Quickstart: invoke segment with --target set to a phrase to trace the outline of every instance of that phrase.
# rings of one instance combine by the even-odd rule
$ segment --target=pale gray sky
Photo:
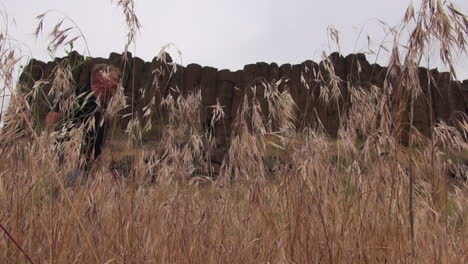
[[[327,27],[331,25],[341,32],[341,52],[345,54],[367,50],[367,34],[372,38],[375,50],[383,40],[385,35],[378,19],[384,21],[390,25],[398,25],[410,1],[406,0],[328,0],[324,1],[300,0],[171,0],[136,0],[136,12],[143,27],[137,39],[136,55],[146,60],[151,60],[158,52],[161,47],[173,42],[182,53],[182,61],[184,65],[194,62],[199,64],[235,70],[242,68],[246,64],[261,61],[283,63],[299,63],[307,59],[320,60],[322,50],[328,50]],[[49,25],[56,23],[61,16],[66,15],[73,19],[84,33],[92,55],[107,57],[110,52],[123,52],[126,31],[124,21],[119,9],[112,5],[110,0],[77,0],[73,1],[57,0],[0,0],[15,24],[10,26],[10,34],[25,44],[30,50],[30,55],[43,60],[51,59],[45,50],[45,39],[35,41],[33,35],[36,23],[35,16],[50,9],[59,10],[63,15],[56,12],[51,14],[46,21]],[[459,58],[458,74],[460,79],[468,79],[468,67],[467,56]],[[468,14],[468,0],[454,0],[461,10]],[[380,63],[386,63],[386,57],[384,53],[379,58]],[[77,46],[79,51],[83,51],[82,40]],[[55,55],[63,56],[62,51]],[[368,56],[372,62],[375,57]],[[332,49],[337,49],[333,44]]]
[[[341,51],[345,56],[349,53],[368,51],[367,35],[374,41],[372,47],[375,51],[386,36],[379,20],[383,21],[392,26],[399,24],[410,1],[404,0],[274,0],[136,0],[136,12],[143,27],[137,38],[136,50],[130,49],[134,54],[146,60],[151,60],[167,43],[173,43],[181,52],[182,65],[186,65],[193,62],[222,69],[227,68],[233,70],[241,69],[244,65],[261,61],[283,63],[300,63],[308,59],[319,61],[323,50],[329,52],[327,28],[332,26],[341,32]],[[107,57],[110,52],[122,52],[124,48],[126,31],[124,20],[120,10],[108,0],[0,0],[0,4],[6,11],[10,18],[9,34],[22,44],[25,64],[30,56],[46,61],[51,59],[46,50],[46,38],[35,40],[33,34],[37,23],[35,16],[49,10],[56,10],[47,17],[45,25],[54,25],[62,16],[67,16],[74,20],[85,36],[92,56]],[[468,59],[465,55],[458,58],[457,69],[458,79],[468,79]],[[468,0],[452,0],[464,13],[468,13]],[[388,56],[384,53],[379,56],[377,62],[385,65]],[[76,43],[77,51],[84,51],[84,40]],[[63,56],[64,52],[62,48],[54,56]],[[369,61],[374,62],[377,58],[368,55]],[[430,66],[435,67],[439,64],[434,60]],[[177,51],[173,48],[171,54],[176,57]],[[332,51],[336,50],[337,46],[331,45]],[[415,7],[420,0],[415,0]],[[434,58],[439,54],[434,52]],[[44,29],[50,31],[50,27]]]

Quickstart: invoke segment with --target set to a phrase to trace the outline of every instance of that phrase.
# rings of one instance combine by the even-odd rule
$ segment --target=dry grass
[[[404,29],[410,29],[409,50],[400,51],[401,45],[396,41],[384,87],[350,87],[353,108],[343,113],[338,138],[330,141],[317,120],[317,126],[298,132],[295,126],[295,106],[288,92],[279,90],[280,83],[263,83],[268,103],[268,114],[263,113],[256,96],[246,96],[232,128],[232,137],[223,163],[216,169],[211,161],[218,151],[216,141],[202,124],[201,93],[175,99],[169,95],[160,102],[149,98],[142,121],[135,114],[124,136],[132,140],[112,140],[103,159],[96,163],[86,185],[66,188],[65,177],[80,161],[79,149],[84,127],[50,133],[36,130],[30,104],[36,90],[16,89],[13,71],[19,60],[6,38],[0,37],[2,91],[9,90],[13,95],[0,137],[0,238],[0,263],[332,263],[468,263],[468,186],[463,169],[450,176],[457,159],[466,158],[468,125],[463,122],[458,130],[443,123],[434,124],[431,138],[425,138],[411,129],[409,146],[401,146],[402,127],[406,125],[401,116],[403,109],[413,109],[414,99],[421,95],[415,67],[429,42],[440,41],[442,59],[450,65],[454,49],[465,49],[466,18],[450,5],[443,5],[438,1],[423,1],[418,13],[408,8],[402,29],[392,31],[397,41]],[[340,80],[334,73],[332,64],[326,62],[318,80],[321,100],[326,102],[340,100]],[[129,30],[126,48],[132,43],[140,26],[134,12],[133,1],[118,1],[118,6],[123,8]],[[72,83],[67,65],[59,65],[53,82],[54,92],[70,92]],[[162,114],[166,118],[160,121],[161,135],[159,141],[142,144],[141,136]],[[54,27],[52,46],[56,49],[67,41],[60,26]],[[121,93],[105,116],[115,119],[125,98]],[[217,105],[210,125],[212,129],[223,118],[222,106]],[[127,160],[126,168],[116,168],[111,165],[116,160]],[[68,139],[56,149],[51,148],[60,136]],[[57,150],[66,154],[66,160],[58,163]],[[155,77],[154,85],[159,89],[166,84]],[[65,100],[70,109],[77,106]]]

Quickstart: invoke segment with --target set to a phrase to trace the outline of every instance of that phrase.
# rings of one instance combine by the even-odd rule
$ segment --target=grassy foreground
[[[26,263],[25,254],[35,263],[302,263],[466,263],[468,259],[468,185],[466,181],[450,178],[447,172],[447,160],[437,155],[433,157],[425,150],[415,154],[401,149],[379,155],[373,151],[356,150],[340,141],[333,143],[314,133],[305,135],[302,143],[293,147],[290,161],[284,161],[277,152],[264,162],[267,173],[263,175],[255,174],[229,182],[219,179],[215,182],[185,176],[190,169],[188,164],[156,160],[149,165],[143,158],[144,150],[135,156],[131,175],[122,179],[103,165],[93,173],[94,180],[82,187],[61,189],[57,180],[64,178],[59,167],[54,173],[38,153],[37,145],[24,144],[1,165],[0,190],[0,222],[7,232],[0,241],[0,257],[3,263]],[[409,172],[414,174],[415,188],[412,211],[409,210]],[[410,213],[414,218],[414,241],[411,240]],[[157,175],[157,183],[148,183],[147,174]],[[412,172],[409,168],[409,155],[415,160]],[[250,173],[256,172],[258,164],[251,164]]]
[[[455,128],[434,120],[430,138],[423,138],[412,126],[414,99],[422,94],[416,72],[427,46],[434,42],[441,47],[440,58],[451,67],[454,53],[466,50],[467,18],[450,5],[436,1],[422,0],[419,11],[409,8],[400,28],[391,30],[395,41],[383,87],[350,87],[351,108],[343,114],[337,140],[328,139],[318,120],[313,128],[298,131],[294,104],[287,90],[279,91],[280,83],[264,83],[268,104],[268,113],[263,113],[256,97],[246,97],[232,129],[232,135],[221,164],[212,162],[219,153],[219,144],[206,130],[200,118],[200,93],[177,99],[166,98],[154,109],[162,109],[168,118],[158,129],[161,133],[159,140],[143,143],[140,138],[152,120],[131,120],[124,139],[113,139],[83,185],[69,186],[65,179],[83,158],[79,156],[84,127],[63,131],[37,131],[29,105],[35,95],[17,87],[12,73],[19,61],[4,34],[0,36],[2,91],[9,90],[12,96],[9,109],[4,118],[6,124],[0,134],[0,263],[468,263],[468,188],[466,164],[468,149],[467,140],[468,122],[460,120]],[[325,71],[319,80],[320,100],[330,104],[340,99],[340,80],[335,76],[332,65],[325,61]],[[129,32],[129,44],[133,43],[139,24],[134,14],[133,1],[117,1],[117,5],[123,9]],[[52,90],[71,90],[66,68],[59,71]],[[64,43],[59,25],[53,33],[57,38],[50,44],[57,49]],[[217,104],[214,108],[213,125],[223,118],[222,107]],[[402,32],[411,32],[403,49],[399,43]],[[109,109],[108,115],[115,120],[120,108]],[[399,144],[406,135],[409,139],[407,145]],[[59,144],[55,142],[62,137],[69,139]],[[402,118],[408,111],[410,120]],[[114,102],[122,102],[122,94]]]

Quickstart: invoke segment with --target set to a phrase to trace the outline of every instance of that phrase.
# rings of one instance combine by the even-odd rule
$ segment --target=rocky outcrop
[[[145,117],[145,106],[152,104],[154,109],[152,116],[155,120],[165,118],[164,109],[160,107],[161,100],[169,95],[175,98],[197,92],[201,93],[203,110],[202,119],[208,125],[213,115],[213,105],[220,103],[225,114],[223,119],[216,123],[213,131],[219,143],[226,142],[231,135],[231,125],[246,97],[250,103],[252,98],[258,99],[262,113],[268,115],[268,103],[265,98],[265,83],[283,80],[279,86],[280,91],[288,90],[297,106],[297,128],[302,129],[309,126],[317,126],[320,121],[328,135],[336,136],[342,120],[351,106],[350,92],[357,87],[368,89],[372,86],[383,87],[388,68],[368,63],[364,54],[351,54],[345,57],[337,53],[333,53],[325,60],[318,63],[309,60],[297,65],[286,64],[280,65],[273,63],[269,64],[262,62],[247,65],[241,70],[235,72],[192,64],[185,67],[171,63],[171,57],[165,54],[165,61],[155,58],[150,63],[129,54],[125,55],[113,53],[107,58],[84,58],[74,51],[64,58],[58,58],[51,62],[46,63],[32,59],[20,77],[23,87],[31,88],[35,81],[42,80],[51,81],[56,65],[66,62],[71,66],[73,78],[78,87],[82,87],[89,82],[90,68],[97,63],[109,63],[119,68],[122,73],[122,82],[128,105],[118,122],[118,127],[125,130],[130,119],[136,115],[142,121]],[[423,93],[415,99],[414,116],[414,126],[423,135],[430,136],[432,123],[443,121],[453,125],[467,114],[468,106],[468,80],[461,82],[453,80],[449,73],[419,68],[417,73]],[[50,83],[42,87],[43,91],[33,104],[38,121],[43,119],[48,109],[47,96]],[[328,89],[328,103],[323,102],[320,89]],[[333,97],[337,92],[341,96]],[[333,71],[329,72],[332,64]]]

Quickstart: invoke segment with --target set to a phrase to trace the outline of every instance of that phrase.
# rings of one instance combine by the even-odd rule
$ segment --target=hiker
[[[73,127],[77,127],[83,124],[88,124],[94,117],[94,125],[86,129],[81,148],[81,155],[84,155],[85,160],[84,167],[84,171],[89,171],[92,163],[101,155],[106,127],[106,123],[104,119],[103,112],[112,97],[117,92],[119,81],[119,71],[116,67],[106,64],[96,64],[91,70],[90,83],[82,87],[78,87],[75,92],[78,99],[78,109],[73,111],[71,122]],[[59,104],[57,103],[51,112],[46,115],[46,127],[51,128],[62,116]]]

